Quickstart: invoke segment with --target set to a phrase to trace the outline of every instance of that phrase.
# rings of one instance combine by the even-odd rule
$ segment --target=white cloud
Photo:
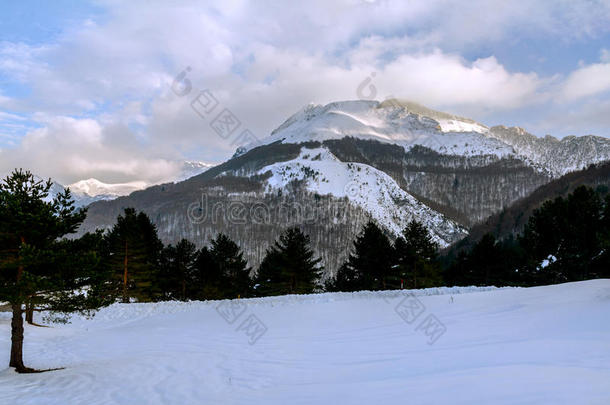
[[[610,62],[607,50],[602,49],[600,58],[602,63],[587,65],[583,65],[569,75],[563,84],[560,94],[562,100],[569,101],[573,101],[581,98],[595,95],[606,92],[610,90]]]
[[[78,119],[60,116],[46,119],[44,127],[31,131],[23,138],[19,148],[0,150],[0,172],[6,173],[17,167],[26,168],[39,175],[53,178],[65,184],[81,179],[93,177],[101,177],[111,182],[122,182],[136,178],[151,183],[162,181],[178,173],[182,162],[155,156],[154,152],[139,143],[126,127],[108,125],[104,127],[95,119]]]
[[[270,2],[227,1],[215,6],[193,1],[171,2],[122,2],[110,0],[99,3],[109,11],[102,20],[89,19],[77,26],[69,27],[56,43],[32,45],[0,43],[0,72],[32,90],[28,97],[0,96],[0,107],[29,116],[41,128],[29,131],[18,147],[0,152],[2,171],[17,163],[69,182],[93,176],[107,182],[141,180],[155,182],[176,172],[176,160],[186,157],[210,161],[220,161],[231,155],[235,146],[217,136],[206,121],[191,111],[188,97],[179,98],[169,90],[174,76],[188,65],[192,67],[189,77],[196,89],[210,88],[224,107],[230,108],[255,135],[263,137],[304,104],[357,98],[356,87],[373,72],[377,99],[392,95],[459,112],[464,110],[483,118],[488,112],[516,109],[546,102],[558,91],[568,100],[598,94],[608,87],[607,51],[599,64],[581,67],[560,84],[558,78],[511,70],[502,65],[491,51],[471,60],[462,57],[459,49],[519,40],[532,36],[554,36],[566,41],[599,35],[609,30],[610,4],[589,2],[473,1],[468,2],[434,1],[313,1],[287,5]]]

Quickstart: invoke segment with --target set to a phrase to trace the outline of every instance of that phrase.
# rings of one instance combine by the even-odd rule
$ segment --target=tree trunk
[[[19,304],[11,303],[12,310],[11,333],[11,351],[9,367],[14,367],[17,372],[24,372],[29,369],[24,366],[23,359],[23,348],[24,332],[22,312],[22,308],[20,302]]]
[[[124,303],[128,303],[129,302],[127,294],[128,276],[128,243],[129,242],[125,241],[125,248],[124,265],[123,286],[123,294],[122,299]]]
[[[9,363],[9,367],[14,367],[17,372],[27,372],[29,369],[23,364],[23,348],[24,332],[22,311],[22,307],[21,303],[11,303],[12,312],[11,329],[11,353]],[[18,285],[24,271],[23,265],[20,264],[17,271],[16,280]],[[25,240],[23,236],[20,237],[22,245],[25,244]]]

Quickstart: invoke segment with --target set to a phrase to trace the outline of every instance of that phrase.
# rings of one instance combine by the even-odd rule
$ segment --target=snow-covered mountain
[[[125,183],[108,184],[93,178],[79,181],[66,186],[76,195],[86,195],[92,197],[100,197],[100,199],[108,199],[115,198],[119,196],[127,195],[134,191],[145,189],[148,185],[145,181],[137,181]]]
[[[122,196],[126,196],[135,191],[142,190],[156,184],[143,181],[135,181],[123,183],[106,183],[94,178],[84,179],[65,186],[57,182],[53,182],[49,194],[49,199],[53,199],[58,194],[63,192],[66,188],[70,188],[76,207],[84,207],[96,201],[106,201],[115,199]],[[214,166],[213,164],[197,161],[184,161],[178,175],[174,178],[170,179],[170,182],[180,182],[200,174]],[[40,177],[37,176],[38,179],[45,180]]]
[[[380,224],[396,235],[400,234],[410,220],[414,219],[424,224],[431,232],[435,241],[444,247],[459,236],[465,236],[467,232],[460,225],[428,207],[401,188],[395,180],[384,172],[365,164],[358,163],[342,162],[325,147],[312,148],[304,147],[296,158],[288,161],[270,164],[251,174],[268,175],[265,185],[267,193],[286,189],[292,181],[303,181],[308,192],[323,195],[331,195],[338,198],[348,198],[351,203],[361,208]],[[244,175],[243,171],[239,174]]]
[[[591,135],[578,137],[574,136],[567,136],[560,140],[552,136],[548,135],[542,138],[534,136],[522,128],[517,127],[493,126],[485,135],[497,139],[512,147],[517,155],[525,158],[547,169],[556,177],[563,175],[570,172],[585,168],[592,164],[610,160],[610,139]]]
[[[426,147],[442,154],[468,156],[494,155],[498,157],[512,156],[529,162],[531,166],[547,172],[555,178],[568,172],[584,168],[593,163],[610,160],[610,139],[596,136],[568,137],[559,140],[550,136],[539,138],[520,128],[509,128],[498,126],[490,128],[471,119],[433,110],[412,102],[395,100],[387,100],[383,102],[358,100],[337,102],[324,105],[307,105],[288,119],[261,142],[249,145],[247,148],[279,141],[286,143],[335,140],[351,137],[395,144],[408,150],[417,145]]]
[[[470,120],[447,114],[435,112],[438,120],[422,114],[423,111],[432,111],[420,106],[416,109],[414,103],[403,103],[396,101],[387,101],[383,102],[358,100],[329,103],[325,106],[309,104],[289,118],[266,138],[262,140],[262,144],[268,144],[279,141],[286,143],[299,143],[315,141],[337,140],[347,137],[373,140],[400,145],[407,150],[416,145],[424,146],[440,153],[465,156],[486,155],[506,156],[513,153],[513,149],[508,145],[496,139],[485,135],[487,128]],[[251,148],[261,144],[260,142],[246,147]]]
[[[214,166],[215,165],[210,163],[199,161],[184,161],[180,172],[178,176],[173,179],[172,178],[172,182],[178,182],[186,180],[192,177],[200,174]]]
[[[432,110],[414,103],[390,100],[384,101],[344,101],[322,105],[309,105],[301,109],[260,142],[246,146],[227,161],[185,181],[150,188],[117,201],[98,202],[90,206],[90,215],[81,228],[82,232],[110,226],[127,204],[147,213],[155,223],[164,242],[173,244],[185,237],[201,247],[219,232],[227,234],[239,244],[251,266],[257,267],[266,249],[285,228],[297,225],[310,235],[313,248],[322,258],[328,272],[334,272],[348,254],[353,240],[368,219],[373,218],[393,236],[398,236],[409,220],[414,219],[424,224],[441,247],[451,244],[466,236],[468,228],[507,207],[568,170],[610,158],[610,139],[585,137],[552,142],[537,141],[529,136],[507,136],[497,127],[489,128],[470,119]]]

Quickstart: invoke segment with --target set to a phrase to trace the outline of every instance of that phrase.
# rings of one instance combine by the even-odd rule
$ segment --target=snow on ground
[[[298,157],[290,161],[274,163],[259,170],[259,175],[271,171],[271,176],[267,181],[270,190],[285,188],[288,183],[294,180],[306,180],[308,191],[324,195],[330,194],[336,197],[349,197],[350,202],[362,208],[376,220],[396,235],[400,235],[410,220],[415,219],[424,224],[431,233],[433,238],[440,246],[445,247],[452,242],[465,236],[467,232],[463,227],[423,204],[401,188],[389,175],[366,164],[342,162],[324,147],[314,148],[303,147]]]
[[[481,404],[610,404],[610,279],[584,282],[524,289],[450,288],[413,291],[416,296],[408,296],[409,291],[341,293],[210,302],[139,304],[116,304],[103,310],[92,320],[76,317],[71,324],[48,328],[26,327],[25,361],[36,368],[62,367],[66,369],[40,374],[18,375],[11,369],[0,370],[0,404],[361,404]],[[10,324],[7,312],[0,315],[0,363],[8,364]]]

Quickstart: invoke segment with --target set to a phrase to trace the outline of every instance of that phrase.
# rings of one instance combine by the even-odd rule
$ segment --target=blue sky
[[[207,88],[255,134],[262,138],[303,105],[356,98],[355,89],[372,71],[379,98],[389,95],[416,101],[433,108],[469,116],[487,125],[518,125],[537,135],[551,134],[557,136],[593,134],[610,137],[610,1],[528,1],[474,0],[467,2],[440,0],[427,1],[355,0],[284,2],[233,0],[220,2],[180,1],[100,1],[60,1],[0,2],[0,169],[4,173],[19,164],[65,183],[93,176],[109,183],[137,180],[154,182],[173,177],[184,159],[219,162],[231,156],[234,147],[214,134],[189,107],[189,102],[171,91],[172,80],[189,65],[188,77],[196,89]]]

